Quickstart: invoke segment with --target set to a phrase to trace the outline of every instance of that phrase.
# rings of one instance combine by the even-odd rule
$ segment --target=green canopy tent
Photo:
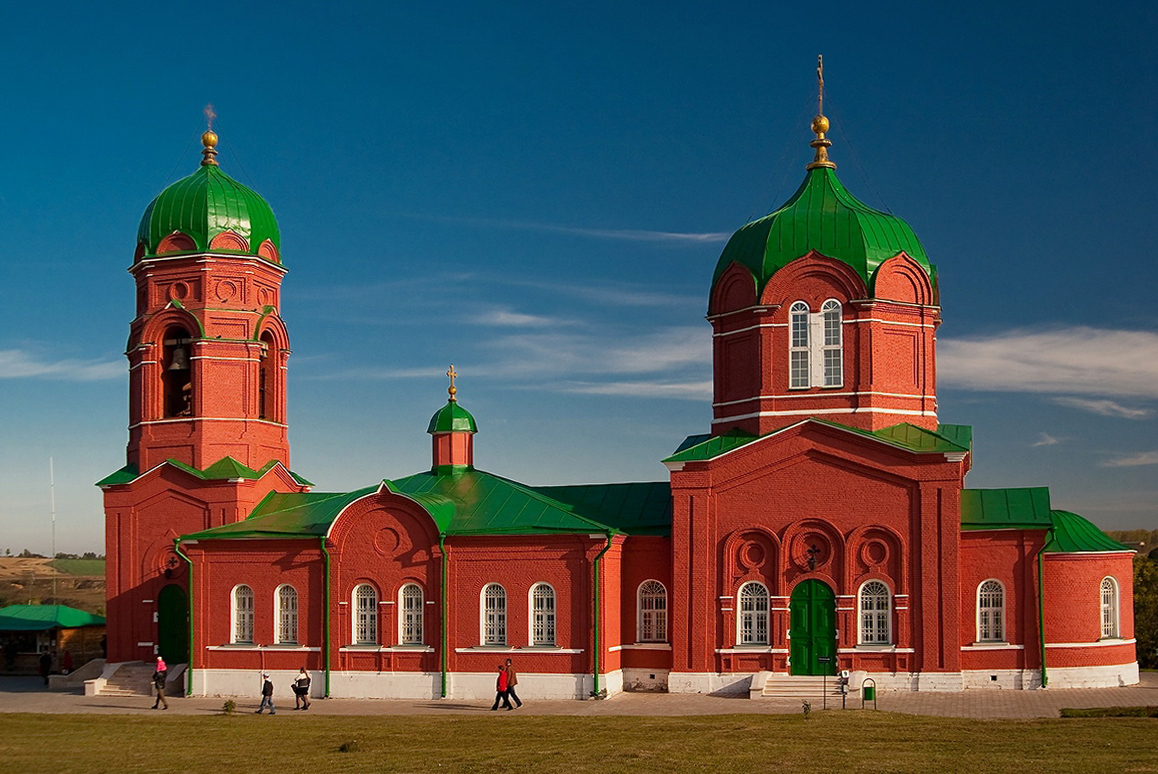
[[[93,658],[101,657],[100,639],[104,636],[106,618],[63,605],[11,605],[0,609],[0,638],[3,642],[4,664],[10,672],[34,672],[39,651],[52,647],[61,655],[68,650],[75,669]]]

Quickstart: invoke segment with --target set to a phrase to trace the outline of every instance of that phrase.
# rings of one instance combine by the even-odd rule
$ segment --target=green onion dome
[[[430,421],[427,432],[431,434],[457,432],[477,433],[477,427],[474,417],[452,397],[447,404],[434,414]]]
[[[817,158],[809,167],[804,181],[788,201],[773,212],[740,228],[728,241],[718,262],[713,278],[713,287],[732,262],[747,267],[756,279],[758,289],[762,289],[771,276],[789,263],[813,251],[845,263],[858,273],[868,288],[872,288],[873,274],[881,263],[903,252],[923,267],[934,284],[936,271],[914,231],[902,218],[873,209],[855,198],[836,177],[834,164],[822,153],[830,143],[819,130],[818,139],[811,144],[818,149]],[[812,128],[827,128],[827,120],[819,115]]]
[[[217,136],[210,131],[203,135],[205,161],[196,172],[164,189],[146,208],[139,227],[137,259],[167,253],[212,251],[256,256],[280,263],[280,234],[272,208],[259,194],[225,174],[214,159]]]

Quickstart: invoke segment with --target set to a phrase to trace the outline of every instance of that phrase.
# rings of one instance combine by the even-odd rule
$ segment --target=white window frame
[[[737,645],[742,646],[770,645],[770,595],[766,585],[756,581],[750,581],[741,585],[737,592]]]
[[[1100,583],[1101,639],[1116,639],[1120,637],[1120,594],[1118,580],[1111,576],[1105,576]]]
[[[1005,612],[1006,589],[1002,582],[994,578],[989,578],[978,585],[976,604],[977,609],[976,636],[976,641],[991,643],[1006,641],[1005,626],[1006,617]]]
[[[530,628],[528,640],[533,647],[557,647],[557,618],[556,614],[557,606],[557,597],[555,589],[549,584],[545,582],[539,582],[532,585],[528,593],[528,608],[531,612],[529,619]]]
[[[863,583],[858,591],[858,645],[892,645],[892,591],[884,581],[873,579]]]
[[[499,583],[487,583],[480,592],[480,643],[485,646],[507,646],[507,596],[505,588]]]
[[[377,589],[369,583],[359,583],[353,590],[351,596],[351,640],[354,645],[380,645],[378,621],[379,617],[378,602],[379,597]]]
[[[843,337],[842,308],[840,302],[835,299],[828,299],[823,304],[819,315],[815,319],[819,327],[818,335],[814,336],[815,348],[815,355],[819,360],[818,366],[813,370],[820,385],[813,385],[830,388],[843,386]]]
[[[231,642],[239,644],[254,644],[254,594],[252,588],[245,584],[238,584],[231,592]]]
[[[637,642],[667,642],[667,589],[659,580],[649,579],[640,584],[637,590]]]
[[[789,389],[800,390],[816,387],[827,388],[843,387],[843,308],[840,301],[831,297],[823,302],[819,312],[812,312],[805,301],[795,301],[789,308],[788,342],[789,346],[788,365]]]
[[[811,365],[810,344],[812,337],[810,319],[811,315],[808,305],[802,301],[792,303],[789,312],[789,389],[808,389],[811,385]]]
[[[398,606],[398,642],[403,645],[420,645],[425,644],[424,633],[424,622],[425,596],[422,587],[416,583],[411,582],[405,584],[399,589]]]
[[[299,640],[299,596],[295,587],[290,584],[281,584],[275,589],[274,596],[276,629],[275,630],[275,644],[297,644]]]

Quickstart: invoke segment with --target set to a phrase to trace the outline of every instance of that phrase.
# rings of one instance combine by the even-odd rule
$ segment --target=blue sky
[[[139,215],[157,191],[196,168],[203,105],[215,104],[223,170],[263,193],[278,215],[286,266],[282,312],[291,333],[290,407],[293,468],[325,490],[345,490],[424,469],[430,462],[426,420],[445,400],[446,366],[456,363],[462,402],[479,420],[475,462],[484,469],[531,483],[659,480],[667,474],[658,460],[710,421],[710,328],[703,319],[711,274],[727,234],[786,200],[804,175],[815,96],[815,56],[824,52],[832,154],[843,182],[862,200],[900,215],[914,227],[940,272],[945,323],[939,331],[940,419],[976,427],[972,487],[1050,485],[1055,506],[1083,513],[1105,528],[1158,527],[1158,252],[1156,7],[1152,4],[804,4],[760,3],[402,4],[48,4],[6,9],[0,48],[4,169],[0,182],[0,548],[49,550],[49,456],[55,463],[59,551],[103,550],[103,515],[95,481],[124,464],[127,391],[123,350],[134,303],[129,267]]]

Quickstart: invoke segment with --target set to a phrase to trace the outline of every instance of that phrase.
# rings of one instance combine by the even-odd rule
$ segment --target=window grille
[[[535,646],[556,646],[556,606],[555,593],[552,587],[543,583],[534,586],[532,592],[532,634],[531,643]]]
[[[769,645],[769,600],[767,588],[763,584],[756,582],[749,582],[740,588],[740,645]]]
[[[666,620],[667,606],[667,596],[665,587],[657,581],[649,580],[640,585],[639,591],[638,612],[638,642],[665,642],[667,638]]]

